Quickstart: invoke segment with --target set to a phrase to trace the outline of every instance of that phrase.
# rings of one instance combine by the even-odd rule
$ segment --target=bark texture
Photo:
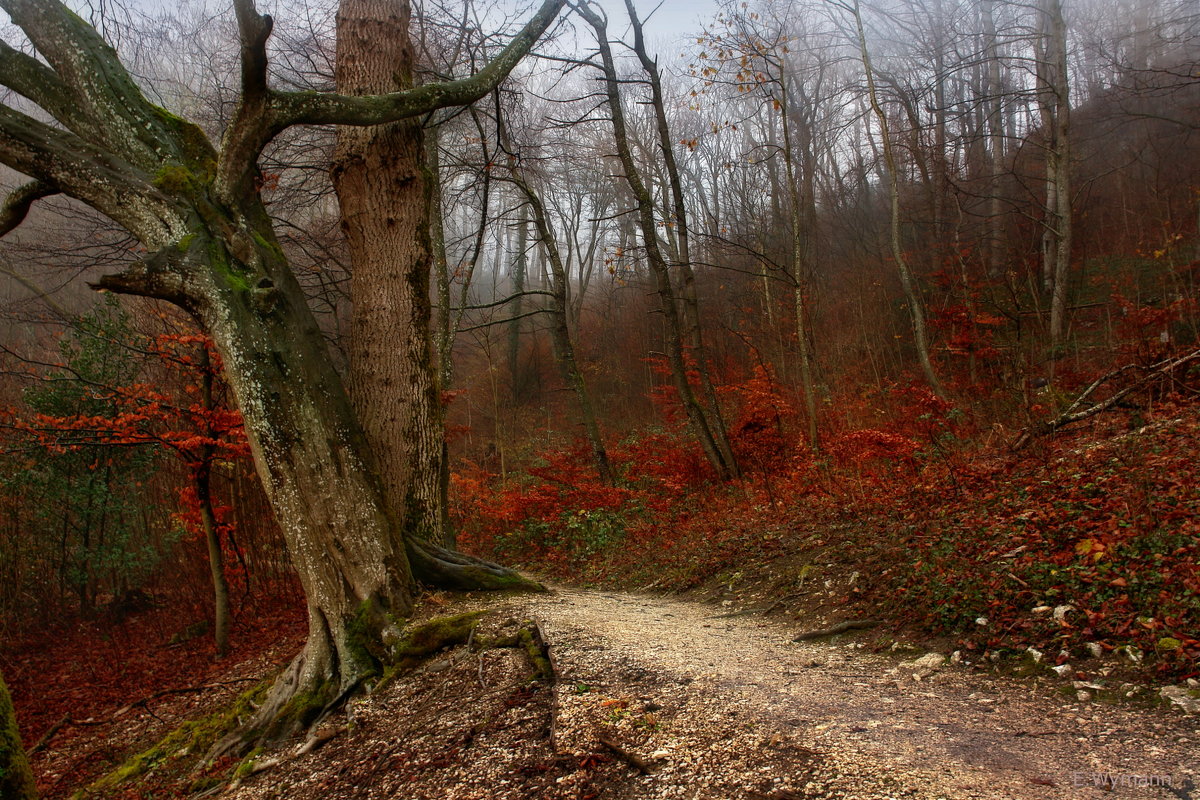
[[[442,410],[432,358],[430,327],[430,275],[433,259],[430,232],[430,200],[424,153],[425,134],[419,120],[405,120],[380,126],[340,128],[332,173],[352,264],[351,284],[352,312],[348,388],[355,411],[375,459],[393,515],[409,529],[434,542],[445,543],[446,519],[439,484],[443,454]],[[337,20],[336,78],[339,92],[356,95],[407,90],[413,87],[413,50],[409,40],[410,10],[408,0],[341,0]]]

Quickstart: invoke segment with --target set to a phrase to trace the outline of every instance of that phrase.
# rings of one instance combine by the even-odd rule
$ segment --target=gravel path
[[[1076,701],[1030,681],[999,678],[949,664],[919,681],[896,658],[867,654],[850,643],[792,643],[793,630],[753,617],[722,617],[715,607],[645,596],[562,590],[551,595],[519,600],[522,611],[541,622],[559,674],[553,735],[555,749],[581,759],[596,751],[601,735],[629,756],[649,763],[650,775],[627,766],[625,779],[607,785],[601,797],[656,798],[940,798],[1175,797],[1199,799],[1200,751],[1197,720],[1171,710],[1144,710]],[[1174,788],[1139,785],[1138,777],[1169,776]],[[1105,790],[1089,784],[1107,773],[1120,783]],[[556,779],[564,797],[582,772]]]

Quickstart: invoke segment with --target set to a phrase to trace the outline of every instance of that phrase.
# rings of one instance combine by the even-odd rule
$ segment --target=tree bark
[[[418,535],[443,544],[445,519],[440,489],[443,430],[442,411],[432,359],[429,280],[433,258],[430,234],[430,202],[424,162],[424,130],[418,120],[406,120],[381,126],[340,127],[332,172],[352,265],[349,394],[369,446],[374,455],[393,516]],[[341,0],[337,20],[336,78],[339,91],[346,94],[376,94],[413,88],[413,50],[408,36],[411,13],[407,0]]]

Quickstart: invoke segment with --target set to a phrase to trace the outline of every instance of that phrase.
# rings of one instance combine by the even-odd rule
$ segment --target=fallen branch
[[[1185,355],[1162,360],[1148,367],[1136,365],[1125,365],[1098,378],[1086,387],[1066,409],[1055,418],[1037,424],[1023,430],[1011,447],[1014,451],[1022,449],[1037,437],[1048,435],[1100,413],[1110,410],[1115,407],[1126,397],[1156,379],[1161,378],[1189,363],[1200,359],[1200,350],[1195,350]],[[1084,407],[1093,393],[1101,386],[1128,372],[1137,370],[1144,370],[1143,376],[1116,392],[1103,401]]]
[[[63,716],[60,720],[50,727],[34,745],[26,752],[30,757],[46,747],[51,739],[65,726],[73,722],[69,714]]]
[[[610,738],[600,733],[597,738],[602,745],[624,761],[639,771],[642,775],[650,775],[653,771],[652,766],[642,758],[626,750]]]
[[[834,625],[828,628],[810,631],[798,635],[791,641],[798,642],[827,637],[847,632],[853,630],[859,630],[872,628],[880,624],[877,620],[864,619],[845,621]]]

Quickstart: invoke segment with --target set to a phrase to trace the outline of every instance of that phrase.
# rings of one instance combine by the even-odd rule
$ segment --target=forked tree
[[[273,23],[248,0],[234,2],[241,42],[241,97],[218,147],[196,125],[149,102],[103,37],[57,0],[0,0],[0,5],[23,32],[42,59],[0,42],[0,82],[55,120],[48,124],[15,104],[0,105],[0,162],[34,180],[18,188],[0,208],[0,237],[17,227],[37,198],[63,193],[96,209],[130,231],[146,252],[120,272],[99,278],[96,288],[166,300],[187,310],[213,339],[243,418],[256,467],[284,535],[308,602],[309,635],[305,648],[279,678],[251,726],[286,734],[293,725],[268,725],[299,696],[321,704],[344,695],[373,672],[399,633],[396,620],[412,610],[414,579],[451,587],[489,588],[528,584],[514,572],[446,550],[419,538],[394,515],[361,428],[298,283],[279,244],[261,195],[257,157],[276,135],[292,126],[330,124],[369,126],[409,119],[442,107],[467,104],[485,95],[511,71],[557,16],[565,0],[546,0],[527,24],[488,65],[470,77],[383,94],[361,96],[276,90],[268,81],[267,42]]]

